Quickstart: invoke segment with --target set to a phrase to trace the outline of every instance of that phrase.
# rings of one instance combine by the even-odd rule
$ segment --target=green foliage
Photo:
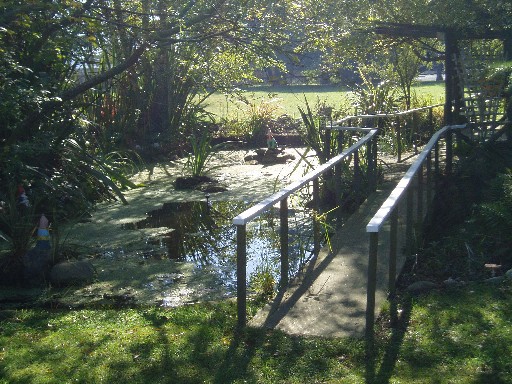
[[[396,89],[396,85],[392,82],[388,80],[374,80],[371,73],[365,73],[364,69],[360,69],[360,75],[362,79],[362,83],[356,86],[353,91],[354,103],[359,114],[368,114],[387,113],[396,111],[398,108],[398,101]]]
[[[187,159],[187,161],[185,164],[185,170],[193,176],[202,176],[208,171],[207,165],[211,158],[212,157],[214,148],[211,144],[211,138],[209,134],[202,132],[198,137],[194,135],[191,136],[190,141],[192,152]]]
[[[263,300],[267,300],[273,296],[275,291],[276,285],[274,274],[275,273],[270,263],[269,263],[258,266],[257,270],[252,273],[249,279],[250,283],[250,288]]]
[[[303,128],[298,131],[300,133],[305,143],[316,152],[320,162],[322,164],[328,161],[328,156],[325,152],[325,128],[328,116],[313,112],[306,97],[304,97],[305,101],[305,109],[298,107],[303,123]]]
[[[9,262],[13,262],[17,263],[21,262],[21,258],[32,245],[34,240],[33,235],[38,222],[38,216],[34,213],[35,209],[33,204],[27,207],[18,204],[14,197],[15,193],[14,190],[11,199],[4,205],[0,211],[0,242],[5,241],[9,252]],[[0,268],[5,267],[0,264]]]

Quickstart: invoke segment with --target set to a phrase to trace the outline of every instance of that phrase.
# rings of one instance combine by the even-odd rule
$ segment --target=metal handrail
[[[364,137],[340,154],[334,157],[327,162],[307,174],[300,179],[290,184],[262,201],[254,206],[244,211],[233,219],[233,225],[244,225],[290,195],[303,187],[310,182],[319,177],[327,171],[331,170],[336,164],[345,159],[374,137],[377,132],[377,129],[367,128],[357,128],[358,131],[365,132],[369,132]]]
[[[436,105],[427,106],[409,110],[396,112],[361,115],[348,116],[341,119],[332,123],[332,125],[340,125],[347,121],[355,119],[362,119],[383,118],[403,116],[406,115],[432,109],[438,107],[444,107],[444,104],[434,104]]]
[[[297,181],[290,184],[254,206],[241,213],[232,220],[237,229],[237,315],[239,327],[244,327],[246,322],[247,286],[246,266],[247,262],[247,241],[246,224],[278,203],[280,203],[280,228],[281,266],[281,286],[287,285],[288,281],[288,196],[310,183],[313,182],[313,204],[317,211],[319,202],[319,178],[334,168],[353,154],[355,159],[359,149],[369,144],[377,138],[378,129],[373,128],[358,128],[360,132],[369,132],[354,144],[316,169],[310,172]],[[314,242],[314,253],[319,252],[319,243],[318,224],[315,217],[313,222]],[[376,164],[376,151],[371,149],[367,152],[369,168]]]
[[[369,247],[367,293],[366,322],[366,334],[367,352],[373,349],[375,313],[375,302],[377,279],[377,262],[378,256],[379,234],[385,222],[390,219],[389,248],[388,283],[389,297],[393,297],[395,293],[396,270],[398,246],[398,207],[404,196],[406,197],[405,248],[408,253],[412,250],[411,240],[413,233],[413,191],[412,187],[414,178],[418,178],[417,189],[417,221],[422,222],[424,213],[423,206],[424,202],[423,195],[423,165],[427,163],[427,204],[430,203],[431,197],[430,177],[431,171],[431,151],[436,150],[435,168],[438,172],[438,143],[444,136],[446,143],[446,172],[451,173],[452,151],[452,131],[466,129],[467,125],[459,125],[445,126],[434,134],[397,185],[366,226],[366,230],[369,234]]]
[[[427,157],[439,140],[448,130],[462,129],[466,128],[466,124],[462,125],[446,126],[436,132],[425,146],[414,162],[410,167],[389,196],[380,208],[366,226],[366,232],[378,232],[381,227],[390,215],[392,211],[398,204],[420,168],[423,164]]]

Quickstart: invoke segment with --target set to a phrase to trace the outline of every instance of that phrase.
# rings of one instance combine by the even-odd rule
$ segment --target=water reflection
[[[245,202],[221,201],[203,201],[172,203],[166,203],[159,209],[148,213],[146,218],[138,222],[122,225],[125,230],[134,230],[148,228],[162,228],[161,235],[151,239],[152,245],[156,250],[155,254],[161,253],[163,247],[168,258],[179,261],[191,262],[208,273],[215,273],[229,289],[234,289],[236,281],[236,228],[232,224],[232,219],[251,205]],[[280,266],[279,261],[279,216],[277,210],[270,210],[259,218],[250,223],[247,228],[247,275],[250,276],[263,267],[273,273],[277,280]],[[290,210],[290,241],[289,245],[290,255],[290,274],[294,276],[312,254],[311,216],[303,210]]]

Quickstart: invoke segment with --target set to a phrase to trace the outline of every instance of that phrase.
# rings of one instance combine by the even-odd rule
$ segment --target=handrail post
[[[375,300],[377,272],[377,263],[378,241],[378,232],[371,232],[369,242],[368,278],[367,283],[367,294],[366,317],[365,335],[366,343],[366,355],[367,359],[372,359],[374,354],[374,333],[375,311]]]
[[[281,262],[281,272],[280,287],[284,288],[288,285],[289,265],[289,260],[288,237],[289,232],[288,221],[288,199],[286,198],[281,200],[280,207],[280,240]]]
[[[429,114],[428,118],[429,122],[429,133],[431,137],[434,133],[433,116],[433,107],[430,107],[429,110]]]
[[[389,277],[388,286],[390,297],[394,299],[396,289],[395,285],[396,275],[397,253],[398,245],[397,247],[398,237],[398,207],[395,207],[392,212],[390,218],[390,239],[389,270]]]
[[[406,204],[406,252],[409,257],[412,252],[413,230],[413,189],[408,187],[407,191]]]
[[[326,121],[324,120],[322,124],[324,128],[325,135],[324,136],[324,157],[326,161],[330,158],[331,152],[331,129],[327,127]]]
[[[417,195],[417,215],[418,225],[421,227],[423,220],[423,211],[424,213],[423,204],[424,204],[423,197],[424,184],[423,169],[423,164],[421,164],[418,170],[417,177],[418,186]]]
[[[319,255],[320,247],[320,231],[319,224],[320,226],[319,219],[320,196],[319,185],[319,179],[315,178],[313,181],[313,208],[314,212],[313,219],[313,233],[314,247],[313,251],[315,256]]]
[[[245,328],[247,317],[246,311],[247,307],[246,287],[247,283],[246,268],[247,261],[246,238],[246,224],[241,225],[237,225],[237,296],[237,319],[238,328]]]
[[[354,187],[353,187],[355,191],[359,191],[361,175],[359,156],[359,152],[358,150],[354,152],[354,179],[353,183]]]
[[[412,115],[412,131],[411,135],[412,141],[411,139],[414,149],[414,154],[416,155],[418,154],[419,138],[420,135],[418,125],[418,120],[419,120],[418,116],[418,112],[413,112]]]
[[[397,150],[398,157],[397,161],[400,162],[401,162],[402,145],[401,144],[401,135],[400,118],[398,115],[396,118],[396,126],[395,131],[396,129]]]
[[[452,172],[453,156],[453,137],[451,129],[450,129],[446,131],[446,140],[445,138],[446,146],[446,164],[445,173],[447,174],[451,174]]]
[[[432,199],[432,155],[430,150],[427,156],[427,161],[426,174],[427,178],[426,182],[427,194],[427,208],[430,203]]]
[[[337,216],[336,227],[341,228],[343,220],[342,201],[343,200],[342,193],[342,163],[338,162],[335,166],[335,186],[336,194],[337,212]],[[338,154],[342,154],[343,148],[344,134],[342,130],[339,130],[338,133],[337,142],[338,150]]]

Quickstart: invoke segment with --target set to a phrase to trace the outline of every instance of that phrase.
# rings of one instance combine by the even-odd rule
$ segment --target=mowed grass
[[[349,109],[353,114],[351,90],[345,87],[330,85],[297,85],[295,86],[256,86],[242,89],[241,94],[245,100],[256,106],[266,103],[273,111],[276,116],[286,114],[295,118],[300,118],[298,107],[304,108],[306,104],[305,98],[312,109],[318,102],[342,111]],[[214,114],[219,118],[234,117],[242,117],[248,110],[248,106],[234,95],[214,94],[206,100],[206,110]],[[415,93],[420,97],[432,100],[432,104],[443,103],[445,90],[444,83],[432,82],[417,82],[414,88]]]
[[[371,370],[365,359],[363,339],[332,339],[288,336],[278,331],[248,329],[241,333],[236,333],[236,304],[232,301],[198,304],[177,308],[50,310],[33,309],[0,312],[0,383],[286,383],[364,383],[366,377],[373,378],[375,383],[512,383],[512,290],[510,281],[500,285],[472,284],[452,290],[444,290],[419,297],[404,298],[399,306],[400,320],[394,328],[389,327],[385,315],[377,326],[377,360]]]

